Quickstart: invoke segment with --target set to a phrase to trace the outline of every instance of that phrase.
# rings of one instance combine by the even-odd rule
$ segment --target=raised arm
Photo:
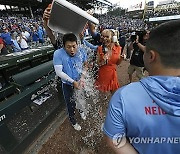
[[[145,46],[138,42],[137,44],[140,49],[144,52],[145,52],[146,48]]]
[[[86,45],[88,47],[93,50],[97,50],[98,46],[99,45],[94,45],[90,43],[86,40],[83,39],[82,41],[84,45]]]
[[[51,41],[51,42],[53,45],[56,44],[55,36],[54,35],[52,31],[48,26],[48,22],[50,15],[51,9],[51,5],[49,5],[45,10],[43,16],[43,24],[47,34]]]
[[[89,22],[88,21],[88,26],[91,34],[93,37],[96,33],[95,26],[93,23]]]
[[[137,37],[135,43],[137,43],[138,46],[144,53],[146,49],[146,47],[140,43],[139,42],[139,37]]]

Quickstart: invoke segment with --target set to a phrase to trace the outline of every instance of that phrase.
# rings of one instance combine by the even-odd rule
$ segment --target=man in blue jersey
[[[180,27],[179,29],[180,20],[165,23],[159,26],[150,32],[150,36],[146,46],[146,50],[144,54],[144,64],[150,76],[143,79],[138,82],[130,84],[117,90],[111,99],[108,110],[103,130],[106,135],[108,143],[116,153],[123,154],[173,154],[180,153],[180,42]]]
[[[86,63],[87,57],[85,52],[82,48],[78,48],[77,39],[77,37],[72,33],[68,33],[63,36],[63,45],[64,47],[55,51],[53,59],[53,62],[56,74],[61,78],[62,82],[62,88],[64,97],[68,112],[70,121],[72,124],[75,130],[81,130],[81,126],[76,122],[75,115],[75,109],[76,103],[75,105],[74,90],[76,89],[80,89],[81,87],[84,74],[87,68],[87,61]],[[82,118],[85,119],[85,117],[84,112],[80,112]]]

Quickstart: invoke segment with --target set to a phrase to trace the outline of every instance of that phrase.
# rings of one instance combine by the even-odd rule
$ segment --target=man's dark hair
[[[176,68],[180,68],[180,20],[174,20],[176,21],[172,21],[164,23],[160,25],[156,28],[154,29],[150,32],[150,36],[147,42],[146,47],[147,52],[149,52],[151,50],[153,50],[159,53],[161,61],[162,64],[167,67]]]
[[[68,33],[64,35],[63,38],[63,46],[65,46],[65,43],[68,41],[74,42],[74,40],[77,44],[77,36],[76,38],[75,34],[71,33]]]

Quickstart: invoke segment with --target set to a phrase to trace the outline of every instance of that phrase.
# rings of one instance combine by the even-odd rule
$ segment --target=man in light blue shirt
[[[20,52],[21,50],[21,49],[17,41],[17,39],[14,34],[15,33],[11,33],[12,40],[11,38],[13,50],[15,52]]]
[[[144,54],[144,64],[150,76],[143,79],[138,82],[130,84],[117,90],[111,99],[108,110],[103,130],[106,135],[108,143],[116,153],[121,154],[173,154],[180,153],[180,51],[180,27],[179,29],[180,20],[165,23],[152,30],[146,45],[146,50]]]
[[[83,76],[87,68],[87,57],[86,53],[83,48],[78,48],[77,39],[77,37],[72,33],[68,33],[63,36],[63,45],[64,47],[55,51],[53,59],[53,62],[56,74],[61,78],[62,82],[62,87],[64,98],[66,103],[70,121],[75,129],[77,130],[81,130],[81,126],[76,122],[75,115],[75,105],[76,107],[75,100],[73,95],[74,93],[74,89],[80,89],[81,87],[81,81],[83,80]],[[80,117],[84,116],[82,112]]]

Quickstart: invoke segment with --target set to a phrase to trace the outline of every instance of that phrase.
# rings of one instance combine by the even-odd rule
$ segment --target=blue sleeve
[[[87,60],[87,53],[84,48],[81,48],[81,52],[83,53],[83,62],[86,62]]]
[[[90,48],[90,49],[97,50],[98,46],[96,44],[96,46],[92,44],[85,40],[83,40],[83,44]]]
[[[90,33],[93,38],[97,37],[97,36],[99,33],[95,31],[95,32],[92,33],[90,30]]]
[[[59,48],[58,50],[55,51],[53,57],[53,64],[56,65],[62,65],[62,55],[59,53],[61,52]]]
[[[124,119],[125,121],[124,105],[122,101],[121,94],[121,89],[119,89],[112,97],[110,101],[110,102],[107,113],[103,129],[104,132],[109,138],[114,139],[112,138],[116,136],[114,135],[123,135],[123,137],[126,133],[126,129]]]

